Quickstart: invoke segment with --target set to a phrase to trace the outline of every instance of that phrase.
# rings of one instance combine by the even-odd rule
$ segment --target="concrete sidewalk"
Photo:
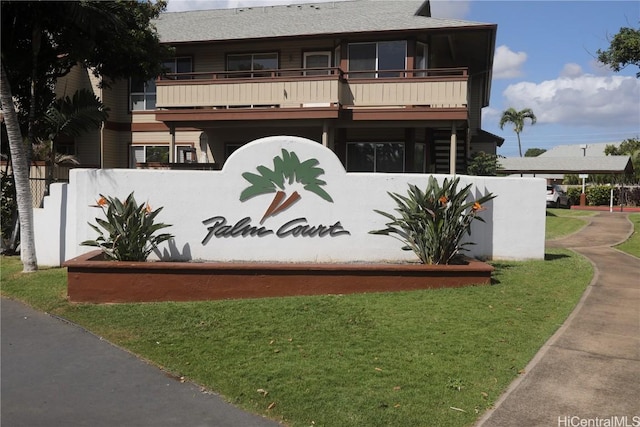
[[[193,383],[183,383],[121,349],[78,327],[46,314],[31,309],[21,303],[2,298],[1,303],[1,415],[0,422],[3,427],[69,427],[80,426],[103,427],[168,427],[277,426],[277,423],[246,413],[227,403],[218,396],[205,393]]]
[[[496,404],[476,425],[485,427],[540,426],[572,427],[577,426],[640,426],[640,260],[610,247],[624,241],[633,230],[626,213],[607,213],[588,218],[589,224],[579,232],[564,239],[548,242],[548,246],[570,248],[588,258],[595,267],[595,276],[576,308],[564,324],[544,346],[526,368],[524,374],[515,381]]]

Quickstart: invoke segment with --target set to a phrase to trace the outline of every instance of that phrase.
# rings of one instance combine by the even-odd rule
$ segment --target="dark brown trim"
[[[169,132],[169,128],[166,124],[162,123],[132,123],[131,128],[131,132]],[[202,129],[194,127],[181,127],[179,131],[201,131]]]
[[[165,132],[169,132],[169,127],[162,123],[132,123],[131,128],[131,132],[161,132],[159,131]]]
[[[289,108],[239,109],[210,109],[168,110],[156,111],[156,120],[164,122],[191,122],[214,121],[268,120],[289,120],[312,119],[337,119],[339,116],[339,109],[338,106],[331,107]]]
[[[463,121],[468,119],[468,111],[466,107],[458,108],[439,108],[417,107],[411,108],[393,108],[359,109],[357,108],[349,109],[352,115],[352,120],[357,121],[401,120],[459,120]]]
[[[104,124],[104,128],[105,130],[109,130],[121,132],[128,132],[132,131],[132,124],[129,122],[120,122],[106,121]]]

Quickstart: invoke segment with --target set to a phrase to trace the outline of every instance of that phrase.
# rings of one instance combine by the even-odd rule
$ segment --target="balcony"
[[[467,115],[468,97],[468,76],[467,69],[396,70],[380,72],[351,72],[347,74],[338,68],[318,68],[314,69],[265,70],[258,73],[235,72],[186,73],[166,76],[157,82],[157,108],[164,111],[157,111],[158,119],[168,119],[169,110],[203,110],[199,116],[208,120],[227,117],[243,112],[261,113],[256,118],[274,117],[285,110],[295,118],[322,118],[337,117],[339,110],[352,110],[355,118],[356,112],[383,110],[398,110],[429,111],[458,110],[458,116]]]

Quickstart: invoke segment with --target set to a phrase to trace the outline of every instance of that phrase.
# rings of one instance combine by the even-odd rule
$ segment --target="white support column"
[[[325,147],[329,147],[329,129],[327,121],[324,121],[323,123],[322,136],[322,145]]]
[[[455,123],[452,123],[451,133],[450,146],[450,175],[456,175],[456,159],[457,149],[456,151],[457,142],[456,127]]]
[[[171,141],[170,145],[169,158],[169,163],[175,163],[175,149],[176,143],[175,128],[174,126],[170,126]]]

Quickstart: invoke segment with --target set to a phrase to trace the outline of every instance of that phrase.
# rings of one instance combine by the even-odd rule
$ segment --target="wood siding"
[[[273,79],[234,82],[230,79],[199,81],[181,81],[159,82],[157,89],[157,108],[204,107],[222,108],[237,107],[272,106],[281,107],[328,106],[338,103],[345,107],[362,107],[425,106],[436,108],[465,108],[468,103],[468,90],[466,78],[461,76],[459,80],[452,79],[443,81],[422,79],[372,80],[362,81],[354,80],[339,82],[337,78],[310,79],[304,78],[287,80]]]
[[[338,78],[331,80],[299,80],[281,81],[277,80],[259,81],[248,81],[234,82],[227,79],[219,83],[211,80],[204,82],[195,83],[187,81],[172,82],[166,85],[158,84],[157,93],[157,108],[194,107],[238,107],[261,106],[301,107],[305,104],[324,104],[329,105],[338,102]]]
[[[380,107],[403,106],[428,106],[434,108],[458,108],[467,106],[467,80],[451,81],[407,80],[398,81],[378,81],[370,80],[366,82],[350,81],[345,86],[341,100],[342,105],[349,105],[355,107]]]

